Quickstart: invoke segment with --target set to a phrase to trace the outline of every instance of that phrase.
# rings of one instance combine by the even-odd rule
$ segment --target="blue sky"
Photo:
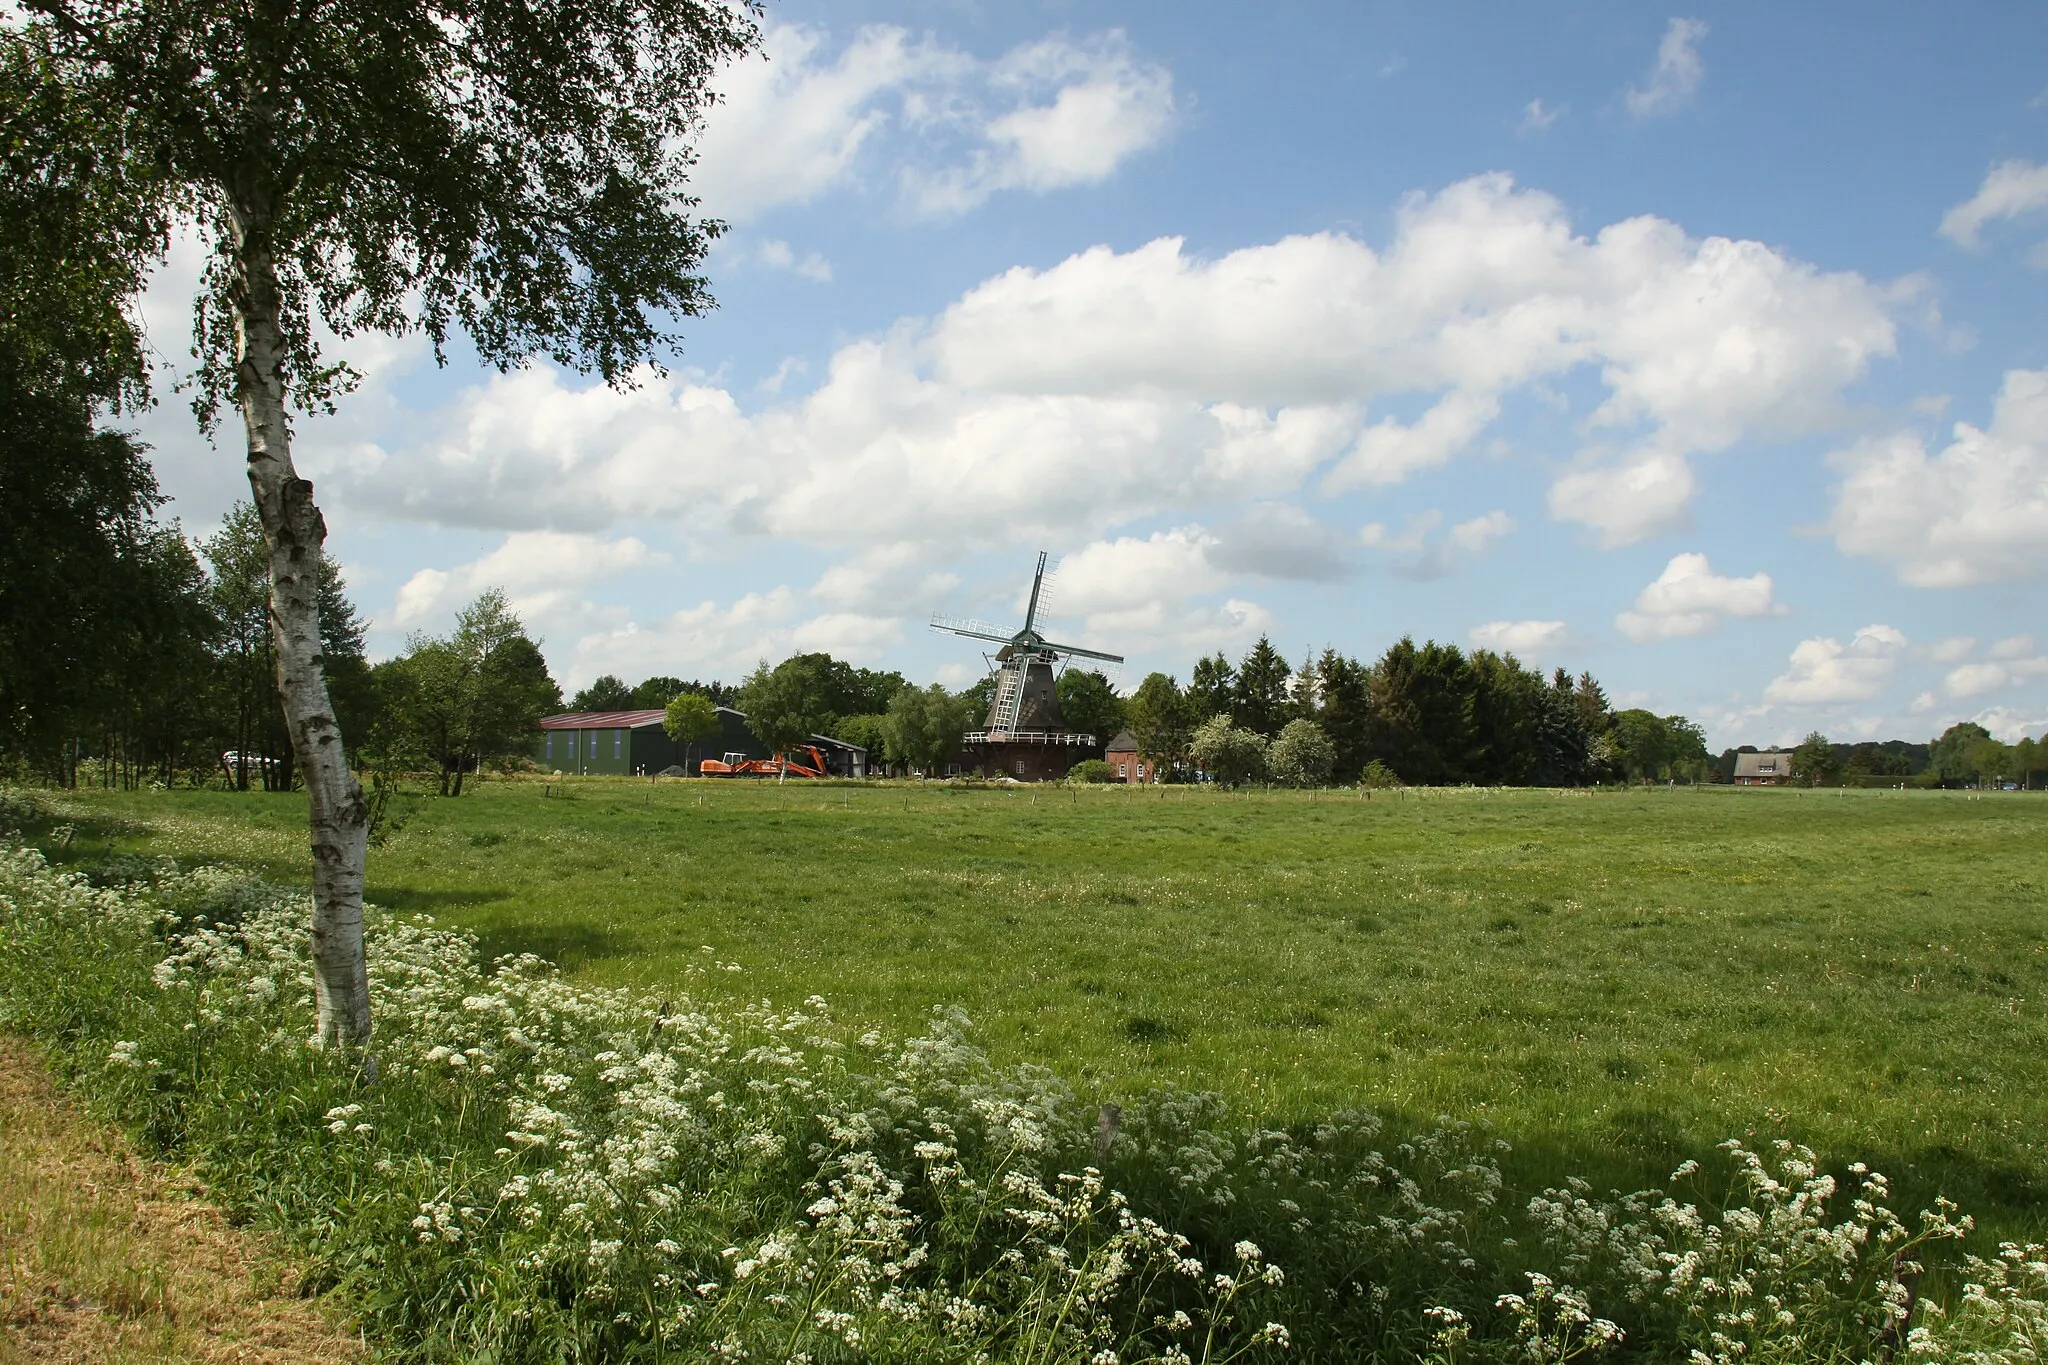
[[[2048,728],[2048,336],[2048,10],[2040,6],[1243,6],[915,3],[770,6],[767,59],[728,72],[700,150],[703,208],[733,224],[709,264],[721,310],[688,326],[685,354],[623,395],[544,367],[499,377],[463,359],[438,371],[416,339],[343,344],[368,380],[337,417],[301,422],[298,445],[380,654],[439,629],[483,586],[505,586],[571,689],[602,672],[736,678],[757,659],[810,648],[958,686],[982,668],[973,651],[924,627],[932,612],[1010,620],[1039,548],[1064,561],[1052,603],[1058,635],[1129,655],[1123,683],[1268,634],[1292,659],[1329,645],[1369,658],[1406,632],[1595,672],[1618,701],[1701,718],[1713,743],[1929,736],[1967,717],[2010,737]],[[143,421],[176,515],[203,531],[240,492],[238,452],[207,447],[173,399]],[[196,247],[184,244],[144,307],[167,367],[183,354]]]

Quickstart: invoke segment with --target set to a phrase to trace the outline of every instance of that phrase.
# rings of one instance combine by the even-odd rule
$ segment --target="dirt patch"
[[[292,1270],[263,1237],[229,1227],[195,1180],[137,1157],[120,1136],[81,1115],[60,1093],[31,1048],[18,1039],[0,1036],[0,1365],[35,1362],[123,1365],[145,1362],[272,1362],[282,1365],[353,1365],[367,1358],[357,1341],[325,1316],[317,1304],[294,1296]]]

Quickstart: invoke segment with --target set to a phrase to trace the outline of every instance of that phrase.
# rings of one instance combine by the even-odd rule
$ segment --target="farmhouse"
[[[1760,752],[1741,752],[1737,754],[1733,781],[1735,785],[1782,785],[1791,782],[1793,774],[1793,754],[1789,751],[1764,751]]]
[[[721,706],[716,709],[720,728],[704,739],[687,747],[670,738],[662,727],[666,712],[658,709],[565,713],[542,718],[531,756],[545,768],[568,774],[649,775],[679,766],[694,776],[702,759],[736,752],[752,759],[773,756],[746,726],[744,712]],[[828,769],[835,776],[866,777],[868,753],[863,748],[829,736],[813,735],[809,740],[826,758]]]
[[[1129,729],[1124,729],[1108,742],[1104,757],[1117,781],[1136,784],[1155,783],[1161,780],[1156,764],[1150,763],[1140,752],[1137,740]]]

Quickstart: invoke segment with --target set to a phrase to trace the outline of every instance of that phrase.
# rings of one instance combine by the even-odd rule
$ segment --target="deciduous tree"
[[[866,751],[871,773],[877,766],[886,769],[888,762],[886,713],[876,713],[841,717],[831,731],[834,737],[856,746]]]
[[[441,795],[461,796],[466,774],[480,770],[483,760],[511,752],[529,737],[540,717],[561,707],[560,691],[547,672],[544,659],[499,589],[487,589],[458,616],[456,630],[446,638],[413,635],[406,655],[396,663],[393,705],[399,708],[419,748],[439,766]]]
[[[1277,781],[1296,787],[1320,787],[1328,784],[1335,756],[1334,747],[1322,729],[1312,720],[1298,719],[1287,723],[1268,751],[1268,769]]]
[[[199,309],[202,414],[232,402],[244,422],[249,477],[268,549],[279,693],[309,797],[315,911],[312,932],[318,1041],[349,1044],[367,1037],[372,1023],[360,929],[368,807],[350,769],[322,670],[317,574],[327,526],[292,458],[289,410],[321,411],[346,389],[351,373],[320,355],[316,322],[336,332],[425,330],[439,353],[460,329],[484,361],[507,368],[536,353],[621,383],[672,338],[666,322],[711,306],[699,267],[718,226],[694,218],[685,180],[711,74],[759,38],[749,10],[703,0],[587,0],[568,6],[504,0],[283,0],[255,5],[218,0],[23,0],[29,17],[0,31],[7,53],[48,62],[80,105],[151,167],[167,202],[192,209],[214,251]]]
[[[685,770],[695,772],[690,752],[694,745],[720,730],[720,721],[717,706],[707,695],[691,692],[678,692],[666,703],[663,724],[664,731],[671,739],[684,746]]]
[[[1190,703],[1172,676],[1154,671],[1143,680],[1126,705],[1126,719],[1143,755],[1158,763],[1171,765],[1184,759],[1191,730]]]
[[[937,683],[926,688],[904,687],[894,696],[882,723],[888,759],[909,764],[929,776],[935,775],[957,749],[970,721],[972,701],[955,696]]]
[[[664,709],[671,700],[687,691],[697,690],[679,678],[663,675],[658,675],[645,680],[631,690],[629,705],[633,709]]]
[[[604,674],[579,691],[569,702],[569,710],[579,712],[607,712],[631,709],[635,704],[634,690],[616,675]]]
[[[746,713],[748,729],[778,757],[819,733],[824,733],[833,719],[817,689],[818,675],[813,656],[798,655],[771,667],[764,659],[740,686],[739,709]],[[778,768],[778,784],[786,779],[786,771]]]
[[[1199,769],[1221,785],[1235,787],[1262,778],[1266,771],[1268,740],[1256,731],[1234,725],[1228,716],[1219,714],[1211,717],[1196,727],[1190,740],[1190,757]]]
[[[1095,735],[1098,741],[1104,743],[1113,738],[1125,723],[1126,706],[1106,677],[1099,671],[1070,667],[1061,674],[1056,684],[1063,725],[1070,731]]]
[[[1930,746],[1929,765],[1943,782],[1968,782],[1977,779],[1978,771],[1972,758],[1973,747],[1979,742],[1991,738],[1989,731],[1978,723],[1965,721],[1951,726]]]

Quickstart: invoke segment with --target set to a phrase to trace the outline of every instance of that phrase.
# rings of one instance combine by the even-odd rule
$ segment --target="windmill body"
[[[1001,646],[990,657],[995,683],[991,704],[981,729],[963,736],[964,759],[985,774],[1031,779],[1063,776],[1072,763],[1097,751],[1105,737],[1067,730],[1063,722],[1057,690],[1058,675],[1073,658],[1122,664],[1122,656],[1049,641],[1036,629],[1047,572],[1047,555],[1040,552],[1023,628],[1010,634],[980,623],[939,618],[931,621],[934,629]]]

